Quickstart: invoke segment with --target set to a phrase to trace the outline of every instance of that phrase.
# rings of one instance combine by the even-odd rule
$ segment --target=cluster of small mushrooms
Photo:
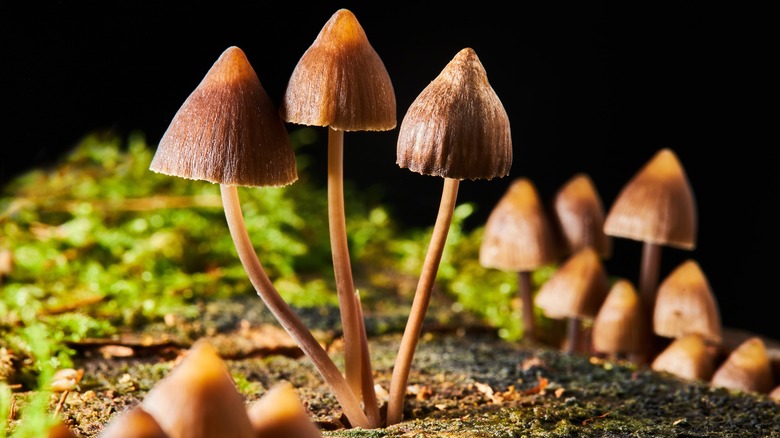
[[[396,128],[396,105],[393,86],[382,62],[353,13],[341,8],[329,19],[293,71],[279,109],[274,106],[241,48],[233,46],[226,49],[180,108],[160,142],[150,167],[153,172],[219,184],[230,235],[249,279],[270,312],[296,342],[331,389],[351,427],[370,429],[401,422],[407,381],[456,202],[460,180],[507,177],[513,160],[508,116],[473,48],[463,48],[413,102],[400,125],[397,147],[397,165],[415,172],[443,178],[442,201],[391,379],[386,416],[382,419],[375,392],[360,298],[354,286],[347,243],[343,193],[343,149],[345,131],[382,131]],[[647,322],[652,320],[656,334],[676,339],[652,361],[653,368],[693,378],[711,379],[714,384],[769,393],[773,382],[765,349],[760,339],[747,340],[715,371],[709,347],[720,340],[717,308],[705,278],[694,261],[687,262],[657,287],[661,245],[693,248],[696,228],[695,204],[683,170],[672,150],[662,150],[627,187],[605,219],[596,190],[587,175],[578,175],[562,189],[555,200],[556,216],[571,255],[533,298],[529,273],[543,265],[560,262],[553,226],[549,223],[532,182],[523,177],[513,183],[488,220],[479,260],[485,266],[518,272],[526,338],[536,338],[535,305],[552,318],[569,318],[568,351],[593,351],[614,355],[635,355],[649,361],[658,345]],[[328,128],[328,213],[333,262],[344,336],[344,375],[277,291],[263,268],[245,226],[237,187],[281,187],[297,181],[296,159],[284,122]],[[100,436],[107,437],[238,437],[321,436],[289,383],[270,389],[259,401],[247,409],[213,347],[203,342],[196,344],[176,368],[147,394],[141,405],[116,415]],[[611,253],[609,234],[645,242],[638,293],[626,278],[610,283],[601,261]],[[592,334],[582,339],[590,320]]]

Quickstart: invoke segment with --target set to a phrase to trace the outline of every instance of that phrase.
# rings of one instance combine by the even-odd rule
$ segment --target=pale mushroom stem
[[[328,211],[330,238],[336,285],[340,309],[344,341],[345,367],[345,374],[347,382],[355,395],[360,399],[362,391],[363,373],[373,380],[369,361],[360,356],[369,354],[361,347],[360,334],[364,327],[364,323],[357,308],[357,302],[354,297],[355,291],[347,239],[344,199],[343,170],[343,141],[344,131],[335,130],[329,127],[328,132]],[[368,364],[369,368],[362,371],[362,364]]]
[[[536,333],[536,329],[532,292],[531,271],[520,271],[518,274],[518,278],[519,296],[521,301],[524,332],[523,337],[528,339],[532,342],[537,341]]]
[[[351,390],[338,368],[315,338],[280,295],[266,273],[258,258],[248,234],[240,205],[237,188],[233,186],[221,184],[220,189],[227,222],[235,247],[249,279],[264,302],[279,323],[296,342],[331,388],[352,426],[368,428],[369,422],[356,396]]]
[[[661,249],[661,245],[645,242],[643,245],[639,284],[640,288],[639,291],[645,317],[645,323],[647,326],[647,347],[644,352],[635,355],[632,359],[638,363],[648,363],[659,352],[661,339],[654,333],[652,325],[660,271]]]
[[[362,377],[364,406],[366,414],[372,427],[380,427],[382,422],[381,416],[379,412],[379,405],[377,400],[373,377],[371,373],[363,373]],[[371,370],[369,348],[365,325],[361,325],[360,340],[363,351],[366,353],[361,356],[363,369],[367,370]],[[362,306],[360,300],[360,295],[357,290],[354,295],[356,302],[356,306],[360,319],[363,320]]]
[[[392,425],[401,421],[403,414],[403,409],[407,383],[414,354],[419,338],[422,326],[430,300],[431,293],[445,245],[455,207],[459,183],[458,179],[445,178],[441,201],[432,236],[423,266],[404,333],[399,348],[391,379],[387,412],[387,426]]]

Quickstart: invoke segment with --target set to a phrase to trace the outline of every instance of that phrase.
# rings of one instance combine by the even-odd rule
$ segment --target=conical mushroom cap
[[[400,128],[397,146],[397,165],[422,174],[457,179],[488,179],[507,176],[512,165],[512,142],[508,116],[500,100],[489,83],[485,70],[473,49],[464,48],[448,63],[438,76],[421,92],[408,109]]]
[[[702,335],[705,339],[711,342],[719,343],[721,339],[721,327],[719,310],[708,281],[697,262],[693,260],[687,260],[677,267],[658,287],[654,312],[653,328],[656,334],[670,338],[675,338],[688,334],[694,333]]]
[[[556,194],[554,200],[554,217],[558,225],[567,254],[573,254],[587,246],[593,247],[601,257],[606,259],[611,255],[612,247],[612,240],[604,231],[604,225],[605,215],[602,201],[591,178],[583,173],[578,173],[563,185]]]
[[[713,374],[714,370],[714,363],[713,358],[707,350],[707,346],[702,336],[698,334],[689,334],[678,338],[673,341],[652,361],[651,368],[656,371],[669,373],[688,380],[694,380],[709,381]]]
[[[262,86],[257,75],[240,48],[232,46],[223,52],[201,82],[180,107],[162,138],[150,166],[151,170],[164,174],[228,185],[253,186],[285,186],[297,181],[297,165],[289,136],[277,110]]]
[[[778,385],[769,393],[769,397],[772,399],[777,401],[780,402],[780,385]]]
[[[662,149],[625,185],[614,202],[605,220],[604,229],[606,234],[650,243],[688,249],[696,248],[697,212],[693,193],[684,170],[675,153],[669,149]]]
[[[220,438],[225,437],[246,438],[254,436],[243,398],[237,390],[228,372],[227,368],[212,345],[204,341],[198,341],[189,351],[180,363],[148,392],[142,403],[142,408],[154,417],[163,430],[172,438]]]
[[[592,247],[585,247],[569,257],[541,287],[535,297],[535,304],[544,311],[547,316],[554,319],[561,319],[572,317],[593,318],[598,312],[605,298],[609,287],[607,275],[599,256]]]
[[[764,342],[759,337],[752,337],[746,340],[730,353],[728,357],[715,372],[710,383],[715,386],[748,392],[769,393],[774,386],[772,371],[770,362]]]
[[[510,186],[488,217],[485,227],[479,254],[480,264],[486,267],[510,271],[530,271],[556,261],[557,254],[551,226],[534,184],[527,178],[517,178]]]
[[[139,406],[119,414],[107,424],[105,429],[99,435],[100,438],[168,438],[168,436],[153,417]]]
[[[292,385],[288,382],[281,382],[268,390],[263,396],[248,408],[248,413],[257,438],[285,438],[289,437],[304,438],[317,438],[323,436],[321,431],[312,421],[301,402]]]
[[[639,295],[634,287],[628,280],[620,279],[615,282],[609,290],[606,298],[594,320],[592,331],[592,341],[594,349],[599,352],[614,354],[623,354],[638,353],[645,350],[646,332],[644,322],[644,316]]]
[[[382,131],[396,128],[396,100],[391,80],[383,62],[369,42],[364,30],[353,13],[346,9],[338,9],[326,23],[312,44],[299,60],[288,83],[280,109],[281,119],[291,123],[318,126],[328,126],[335,130],[346,131]]]

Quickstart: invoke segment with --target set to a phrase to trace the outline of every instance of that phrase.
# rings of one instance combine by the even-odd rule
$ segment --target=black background
[[[211,3],[207,6],[163,1],[132,6],[80,5],[62,2],[26,7],[2,5],[3,134],[0,161],[0,183],[28,169],[51,164],[88,133],[108,128],[122,134],[141,130],[154,148],[181,104],[227,46],[242,47],[272,99],[278,104],[291,71],[331,15],[342,6],[354,12],[387,68],[396,91],[399,125],[408,106],[461,48],[472,47],[509,114],[515,158],[509,178],[462,182],[458,201],[475,202],[478,208],[469,225],[480,225],[514,178],[529,177],[546,201],[576,172],[585,172],[594,180],[607,210],[623,185],[662,147],[674,149],[685,169],[697,200],[699,232],[696,250],[663,249],[661,277],[689,257],[699,262],[718,300],[724,324],[780,339],[778,316],[778,239],[776,139],[769,129],[769,108],[776,109],[776,100],[769,92],[777,77],[768,68],[778,52],[769,38],[768,12],[727,2],[468,2],[435,4],[388,2],[288,2]],[[345,176],[361,187],[381,187],[391,207],[405,226],[431,226],[435,220],[442,180],[401,169],[395,164],[396,130],[345,135]],[[607,271],[637,281],[642,243],[617,238]],[[312,153],[319,158],[312,172],[325,172],[325,131]]]

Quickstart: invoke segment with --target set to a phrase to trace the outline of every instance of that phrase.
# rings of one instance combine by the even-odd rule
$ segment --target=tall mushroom
[[[570,353],[580,352],[589,350],[582,343],[583,334],[582,319],[594,319],[606,296],[609,286],[608,278],[600,257],[594,248],[590,246],[584,246],[568,258],[540,288],[536,295],[534,302],[548,317],[555,319],[567,319],[567,344],[566,351]]]
[[[486,72],[473,48],[464,48],[458,52],[439,74],[418,96],[411,105],[402,121],[397,144],[397,165],[421,174],[442,177],[444,185],[438,214],[392,375],[387,414],[387,425],[393,425],[401,420],[408,376],[448,233],[461,179],[491,179],[508,175],[512,161],[512,146],[509,120],[503,105],[488,81]]]
[[[675,153],[669,147],[658,151],[621,190],[611,207],[604,224],[604,230],[607,235],[631,239],[643,242],[643,248],[640,268],[639,291],[643,304],[647,324],[651,324],[660,274],[661,246],[668,246],[689,250],[694,249],[696,244],[697,220],[697,211],[693,192],[684,169]],[[648,330],[651,341],[648,345],[649,351],[653,354],[658,340],[652,337],[652,331]]]
[[[336,366],[319,343],[278,293],[259,260],[247,232],[240,205],[237,186],[286,186],[297,180],[297,167],[291,143],[283,122],[243,51],[234,45],[225,50],[177,112],[161,140],[150,166],[153,172],[219,184],[227,222],[239,257],[250,280],[259,295],[277,320],[298,344],[333,390],[346,415],[355,426],[368,426],[368,421],[357,399]]]
[[[531,273],[538,268],[555,263],[559,257],[555,243],[553,229],[535,186],[529,178],[521,177],[514,180],[488,216],[479,252],[479,261],[482,266],[518,273],[518,294],[521,301],[524,333],[523,337],[533,342],[537,339]]]
[[[363,357],[369,354],[361,348],[361,334],[365,323],[359,316],[346,232],[343,185],[343,169],[344,131],[384,131],[396,128],[396,103],[394,91],[389,75],[381,59],[370,43],[363,28],[350,10],[340,8],[328,20],[312,44],[300,58],[289,80],[280,109],[281,118],[288,123],[328,127],[328,211],[331,245],[345,346],[345,372],[348,383],[356,394],[374,392],[370,368],[361,371],[362,366],[370,362]],[[367,408],[372,409],[373,403],[366,401]],[[361,382],[369,382],[368,387],[361,387]]]
[[[581,249],[587,246],[593,247],[602,259],[610,258],[612,248],[612,240],[604,231],[604,221],[605,217],[603,203],[591,178],[586,173],[577,173],[564,184],[555,195],[553,203],[553,216],[562,241],[563,247],[562,255],[568,256],[576,253]]]

